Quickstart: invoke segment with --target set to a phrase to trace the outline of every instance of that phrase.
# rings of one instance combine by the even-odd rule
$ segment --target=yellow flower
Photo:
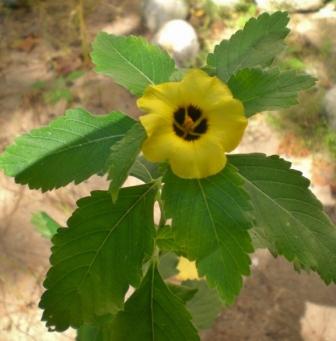
[[[177,270],[179,271],[178,276],[177,274],[176,279],[182,281],[199,279],[199,278],[196,266],[194,261],[190,261],[183,257],[179,257],[179,262],[177,266]]]
[[[226,163],[226,157],[224,153],[232,151],[239,143],[247,124],[243,106],[240,101],[234,99],[228,87],[216,77],[211,77],[199,69],[193,69],[188,71],[180,82],[170,82],[148,87],[142,97],[138,99],[137,106],[147,113],[139,118],[146,131],[148,136],[142,147],[142,151],[146,159],[152,162],[159,162],[168,161],[174,173],[178,176],[186,179],[207,177],[216,174],[224,168]]]

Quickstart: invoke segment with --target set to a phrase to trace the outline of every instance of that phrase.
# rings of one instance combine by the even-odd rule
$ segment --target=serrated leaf
[[[107,314],[113,314],[123,306],[124,297],[129,285],[136,287],[139,283],[141,276],[143,263],[152,254],[154,238],[153,206],[157,188],[156,183],[121,189],[117,203],[113,204],[110,193],[106,191],[91,192],[91,196],[78,200],[78,208],[69,220],[67,229],[60,229],[53,239],[52,255],[50,261],[52,266],[44,283],[46,290],[41,299],[40,306],[44,311],[42,319],[47,321],[47,326],[62,332],[70,326],[77,328],[84,323],[92,323],[98,318]]]
[[[169,171],[164,179],[165,184],[162,195],[164,201],[167,217],[172,219],[172,227],[175,237],[176,246],[180,252],[191,260],[196,260],[199,275],[206,277],[211,286],[216,287],[222,297],[227,303],[231,303],[242,287],[242,275],[248,275],[250,262],[249,253],[253,251],[248,231],[250,224],[246,213],[251,209],[247,195],[243,189],[243,182],[234,167],[227,165],[222,172],[214,176],[202,179],[188,180],[179,178]]]
[[[136,158],[136,159],[130,170],[129,174],[137,178],[146,183],[147,183],[159,178],[162,175],[160,170],[160,166],[157,164],[152,163],[146,160],[143,156],[140,156]]]
[[[228,84],[235,98],[239,99],[244,105],[246,116],[251,116],[256,113],[267,110],[273,110],[281,108],[285,108],[297,104],[297,96],[299,91],[307,89],[313,86],[316,81],[310,76],[305,74],[301,74],[294,71],[285,71],[281,72],[276,69],[267,70],[255,69],[244,69],[239,71],[236,75],[232,76]]]
[[[177,297],[169,290],[157,271],[156,267],[151,266],[139,287],[126,303],[124,311],[118,313],[110,328],[110,341],[119,341],[123,340],[132,341],[137,341],[142,340],[151,341],[169,341],[173,340],[188,341],[199,340],[196,330],[190,321],[191,317],[187,311],[181,299]]]
[[[126,133],[124,137],[112,146],[107,166],[108,168],[108,179],[111,180],[110,191],[112,195],[112,199],[116,201],[118,196],[119,190],[122,185],[126,179],[132,166],[134,163],[140,151],[143,142],[147,136],[144,129],[140,123],[135,123]]]
[[[28,184],[30,188],[35,189],[49,190],[66,185],[73,181],[78,184],[104,168],[112,145],[122,138],[135,121],[121,113],[116,112],[103,116],[94,116],[82,109],[72,109],[67,111],[65,115],[53,121],[46,127],[36,129],[16,139],[14,144],[10,145],[0,157],[0,166],[8,176],[15,177],[16,182],[22,184]]]
[[[258,17],[250,19],[246,24],[243,30],[238,31],[228,40],[223,40],[220,44],[216,46],[214,52],[208,55],[208,67],[213,68],[213,73],[227,83],[231,76],[241,69],[259,66],[265,67],[271,64],[274,59],[284,47],[283,41],[289,32],[287,25],[289,20],[287,12],[276,12],[272,14],[264,13]]]
[[[336,228],[324,212],[321,204],[309,189],[309,181],[299,172],[290,168],[290,163],[276,156],[268,157],[262,154],[249,154],[245,155],[231,155],[230,160],[239,170],[240,174],[245,178],[246,188],[250,195],[254,206],[256,221],[255,232],[260,235],[260,240],[267,243],[266,245],[273,254],[279,254],[284,256],[306,270],[310,269],[317,272],[326,283],[336,282]]]
[[[37,212],[33,213],[32,217],[31,222],[35,227],[38,232],[43,236],[48,239],[50,239],[56,234],[57,230],[60,226],[54,219],[49,216],[46,212],[40,211],[41,212]]]
[[[211,327],[214,321],[219,315],[223,307],[223,305],[217,292],[213,289],[208,287],[207,283],[203,280],[193,281],[188,281],[182,282],[183,286],[191,288],[197,289],[197,291],[193,297],[187,302],[187,310],[191,313],[193,322],[198,329],[198,330],[202,330],[207,329]]]
[[[127,89],[136,96],[141,96],[147,86],[160,83],[167,82],[175,69],[174,61],[161,49],[157,46],[150,44],[142,37],[128,36],[116,36],[101,32],[97,36],[93,44],[92,60],[96,67],[96,72],[112,77],[114,81]]]

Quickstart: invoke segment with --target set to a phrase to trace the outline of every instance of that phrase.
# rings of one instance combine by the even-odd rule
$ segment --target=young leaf
[[[265,71],[260,69],[243,69],[233,76],[231,78],[228,84],[234,96],[243,102],[246,116],[251,116],[256,113],[267,110],[271,110],[288,107],[297,103],[297,95],[299,91],[310,88],[314,85],[315,81],[311,76],[304,74],[299,74],[294,71],[287,71],[281,72],[277,69],[273,69]]]
[[[165,184],[162,195],[164,200],[167,217],[172,219],[172,228],[175,235],[176,247],[191,260],[196,260],[199,276],[205,275],[209,283],[218,289],[219,293],[227,303],[231,303],[242,287],[242,275],[249,275],[250,260],[248,253],[253,251],[248,231],[250,225],[246,212],[250,210],[249,198],[242,187],[243,183],[234,167],[228,165],[219,174],[203,179],[187,180],[179,178],[169,171],[164,179]]]
[[[47,290],[43,295],[39,306],[44,309],[43,320],[47,321],[47,326],[62,332],[70,326],[77,328],[84,323],[93,323],[96,318],[109,314],[113,314],[123,306],[124,297],[129,285],[136,287],[139,283],[142,272],[142,263],[152,254],[154,237],[153,206],[157,188],[156,183],[121,189],[117,203],[113,204],[110,192],[100,191],[92,192],[91,196],[78,201],[78,208],[68,222],[69,229],[60,229],[53,239],[52,255],[50,261],[52,266],[47,275],[44,285]]]
[[[140,123],[136,123],[129,130],[124,137],[112,146],[108,162],[108,177],[111,181],[110,188],[113,200],[116,201],[118,196],[119,190],[122,185],[126,179],[129,173],[130,169],[135,161],[141,149],[142,144],[146,137],[146,133],[144,129]]]
[[[261,154],[251,154],[247,155],[230,155],[230,161],[238,168],[241,175],[245,178],[246,188],[254,205],[256,221],[255,232],[260,235],[260,240],[264,241],[273,254],[279,254],[299,265],[303,269],[316,271],[326,283],[336,282],[336,228],[324,212],[321,204],[309,189],[309,181],[301,175],[298,171],[290,169],[290,163],[283,160],[276,156],[267,157]]]
[[[116,36],[101,32],[97,36],[93,44],[92,60],[96,66],[96,72],[112,77],[115,82],[121,85],[137,96],[141,96],[147,86],[161,83],[169,81],[170,75],[175,71],[175,65],[173,60],[169,57],[167,53],[162,50],[157,46],[150,44],[144,39],[140,37],[130,36]]]
[[[191,313],[193,322],[198,329],[199,330],[207,329],[211,327],[214,321],[220,313],[223,307],[223,305],[217,292],[213,289],[208,287],[206,282],[202,280],[196,280],[192,281],[190,280],[188,281],[182,282],[183,286],[191,288],[197,289],[197,291],[193,297],[188,301],[186,305],[189,312]]]
[[[36,129],[16,139],[15,143],[8,147],[0,157],[0,166],[8,176],[14,176],[16,182],[22,184],[28,184],[30,188],[35,189],[49,190],[63,186],[73,181],[78,184],[104,168],[112,145],[122,138],[135,121],[121,113],[115,112],[105,116],[94,116],[82,109],[72,109],[67,111],[65,116],[59,118],[52,122],[46,127]]]
[[[258,17],[250,19],[246,24],[243,30],[237,32],[228,40],[223,40],[220,44],[216,46],[214,52],[208,55],[208,67],[213,69],[215,74],[225,82],[229,80],[231,76],[241,69],[259,66],[268,66],[284,47],[283,41],[289,32],[287,25],[289,20],[287,12],[276,12],[272,14],[264,13]]]
[[[156,267],[151,266],[148,271],[140,286],[126,303],[124,311],[119,312],[112,323],[110,330],[110,341],[118,341],[123,340],[132,341],[147,340],[145,341],[169,340],[190,341],[199,340],[196,330],[190,321],[191,317],[187,311],[182,301],[171,292],[163,281]]]
[[[31,223],[35,226],[37,231],[43,236],[48,239],[51,239],[56,233],[58,228],[60,228],[60,225],[45,212],[41,211],[39,212],[35,212],[32,216],[32,218]]]

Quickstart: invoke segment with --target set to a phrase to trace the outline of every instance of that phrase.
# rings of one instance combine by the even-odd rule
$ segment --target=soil
[[[36,11],[20,9],[11,12],[5,11],[0,12],[1,47],[0,62],[0,151],[22,133],[39,126],[62,114],[67,107],[82,106],[94,113],[101,114],[116,110],[127,112],[136,117],[138,112],[133,99],[127,92],[108,79],[89,71],[72,85],[74,101],[69,104],[63,100],[54,105],[44,103],[39,93],[32,87],[37,80],[49,80],[67,70],[75,69],[82,64],[78,36],[69,33],[69,41],[58,43],[56,38],[62,35],[62,23],[66,23],[68,17],[60,10],[60,6],[52,7],[47,0],[44,10],[52,24],[45,30],[36,16]],[[88,194],[92,189],[107,189],[107,183],[104,178],[95,176],[78,186],[70,185],[64,188],[43,194],[16,184],[0,172],[0,341],[37,340],[41,341],[74,340],[73,330],[63,334],[49,333],[41,321],[41,312],[38,308],[38,301],[43,291],[42,282],[49,265],[50,242],[37,233],[30,221],[32,213],[41,210],[46,211],[63,225],[74,208],[77,199]],[[327,286],[314,274],[296,274],[291,265],[280,258],[275,260],[267,251],[259,251],[254,255],[252,276],[246,279],[241,295],[233,306],[224,310],[212,329],[203,333],[204,341],[221,340],[225,341],[318,340],[336,340],[336,285]],[[101,1],[88,9],[87,26],[89,41],[102,29],[119,34],[138,33],[144,32],[139,13],[139,1],[132,0],[122,1]],[[251,122],[239,152],[261,152],[271,155],[278,152],[279,138],[267,125],[263,116],[257,115]],[[313,188],[328,208],[331,215],[336,216],[334,202],[327,185],[319,186],[313,184]],[[311,155],[293,159],[294,165],[307,175],[311,175]],[[58,14],[61,21],[55,22],[50,11]]]

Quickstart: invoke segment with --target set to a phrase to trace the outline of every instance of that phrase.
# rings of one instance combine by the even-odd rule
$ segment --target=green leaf
[[[283,41],[289,32],[287,25],[289,20],[287,12],[276,12],[272,14],[264,13],[258,17],[250,19],[246,24],[243,30],[238,31],[228,40],[223,40],[220,44],[216,46],[214,52],[208,55],[208,66],[214,70],[214,74],[227,83],[231,76],[241,69],[252,67],[260,66],[264,67],[270,65],[274,59],[284,47]]]
[[[159,228],[157,232],[156,243],[158,247],[159,247],[161,251],[174,251],[176,250],[175,239],[173,229],[169,226],[164,226]]]
[[[129,173],[130,169],[135,161],[141,149],[142,144],[146,137],[146,132],[140,123],[136,123],[130,129],[121,140],[120,140],[112,146],[110,155],[108,163],[108,177],[111,181],[110,187],[110,191],[112,195],[112,199],[116,201],[118,196],[119,190],[122,185],[126,179]]]
[[[198,290],[196,287],[186,286],[182,285],[178,285],[171,283],[167,283],[167,285],[169,289],[173,294],[179,298],[185,303],[189,301],[194,297]]]
[[[37,231],[43,236],[48,239],[51,239],[56,233],[58,228],[60,228],[60,225],[45,212],[41,211],[39,212],[34,212],[32,216],[31,223],[35,226]]]
[[[8,147],[0,157],[0,166],[8,176],[15,177],[16,182],[22,184],[28,184],[30,188],[35,189],[49,190],[63,186],[73,181],[77,184],[85,180],[94,174],[104,169],[112,145],[122,138],[128,130],[135,123],[132,119],[121,113],[115,112],[105,116],[93,116],[82,109],[73,109],[67,111],[65,116],[59,118],[50,123],[49,126],[36,129],[16,139],[15,143]]]
[[[309,181],[300,172],[290,169],[290,163],[283,160],[276,156],[267,157],[261,154],[251,154],[247,155],[230,155],[230,161],[238,168],[241,175],[245,178],[246,188],[254,205],[256,220],[255,232],[260,235],[260,240],[264,241],[273,254],[279,254],[284,256],[306,270],[310,269],[317,272],[326,283],[336,282],[336,228],[324,212],[321,204],[309,189]]]
[[[156,179],[158,179],[162,175],[161,173],[160,166],[157,164],[152,163],[146,160],[143,156],[138,156],[140,157],[137,157],[133,165],[130,170],[129,174],[141,180],[146,183],[151,182]]]
[[[103,317],[97,319],[93,324],[84,324],[77,329],[76,341],[109,341],[109,327],[114,318],[114,316],[108,314],[108,315],[101,316]]]
[[[92,325],[83,325],[78,329],[77,334],[76,341],[98,341],[100,340],[99,336],[100,332],[100,328]]]
[[[178,260],[179,260],[177,255],[171,252],[168,252],[160,256],[160,263],[159,261],[158,269],[162,278],[166,279],[178,274],[177,266],[178,264]]]
[[[188,341],[199,340],[196,330],[190,321],[191,317],[187,311],[181,299],[177,297],[169,290],[157,271],[156,267],[151,266],[139,287],[126,303],[124,311],[118,313],[111,326],[110,341],[119,341],[123,340],[132,341],[146,340],[147,341],[153,340],[171,341],[169,340]]]
[[[190,280],[182,283],[186,287],[197,289],[197,291],[193,297],[187,302],[187,310],[191,313],[193,322],[198,329],[198,330],[202,330],[210,328],[213,324],[214,320],[218,317],[223,307],[223,305],[217,292],[213,289],[208,287],[207,283],[202,280]]]
[[[227,303],[231,303],[242,287],[242,275],[248,275],[250,262],[249,253],[253,251],[248,231],[250,224],[246,213],[251,209],[247,195],[243,189],[243,182],[234,167],[228,164],[220,174],[203,179],[187,180],[179,178],[169,171],[164,179],[165,184],[162,195],[165,206],[167,218],[172,218],[172,227],[175,237],[176,247],[191,260],[196,260],[198,271],[201,276],[205,275],[208,281],[212,286],[217,288],[221,296]]]
[[[175,69],[174,61],[169,57],[167,53],[162,50],[157,46],[148,43],[144,38],[132,36],[116,36],[101,32],[97,36],[93,44],[92,60],[96,67],[96,72],[112,77],[115,82],[124,87],[137,96],[141,96],[147,86],[160,83],[167,82]]]
[[[246,117],[247,116],[251,116],[256,113],[267,110],[273,110],[281,108],[285,108],[297,104],[297,96],[299,91],[310,88],[315,84],[315,80],[311,76],[304,74],[300,74],[294,71],[287,71],[281,72],[276,69],[266,71],[259,69],[243,69],[233,76],[231,78],[228,84],[235,98],[237,98],[244,103]]]
[[[47,326],[62,332],[70,326],[77,328],[84,323],[92,323],[98,318],[108,314],[113,314],[122,308],[125,294],[129,285],[136,287],[141,279],[143,262],[152,255],[154,238],[153,208],[157,187],[155,183],[121,189],[117,203],[113,204],[110,193],[106,191],[100,191],[92,192],[90,197],[78,200],[78,208],[69,220],[67,229],[60,229],[53,239],[52,255],[50,261],[52,266],[47,275],[44,285],[47,290],[43,295],[40,304],[44,311],[42,319],[47,321]]]

